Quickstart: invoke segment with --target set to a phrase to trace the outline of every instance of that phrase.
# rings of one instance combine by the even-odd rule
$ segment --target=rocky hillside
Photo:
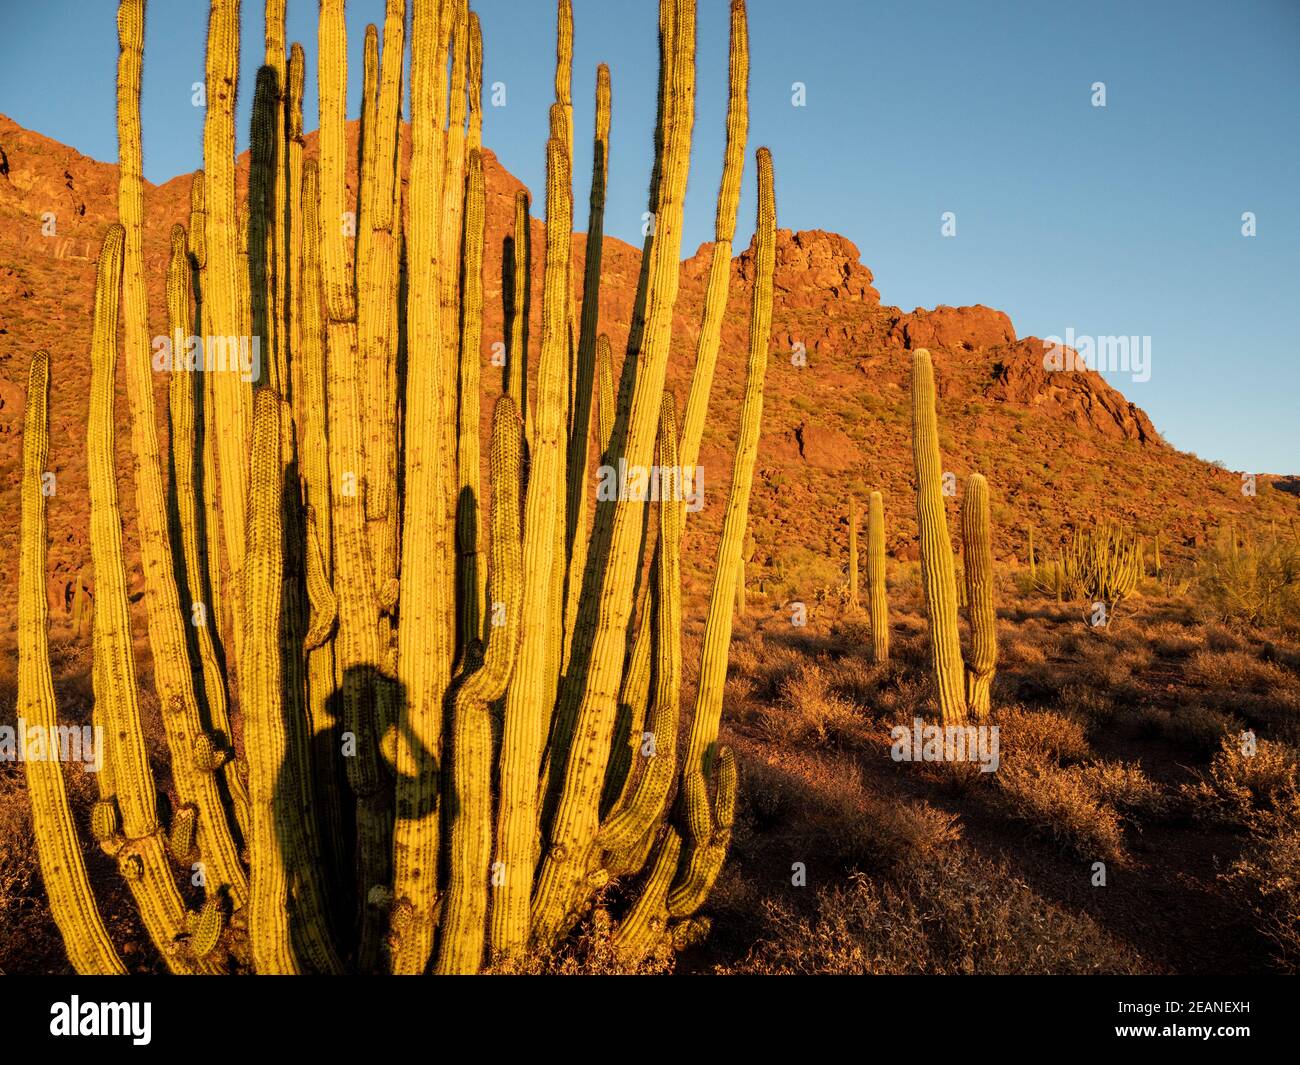
[[[1241,477],[1165,445],[1146,415],[1093,372],[1045,372],[1041,340],[1018,336],[1007,314],[981,306],[905,311],[884,305],[855,244],[836,233],[779,232],[773,341],[753,513],[757,552],[750,579],[764,582],[770,607],[835,581],[843,564],[848,502],[876,488],[885,492],[889,550],[897,559],[915,558],[908,397],[909,350],[924,345],[936,355],[944,461],[960,480],[972,470],[986,473],[993,491],[995,555],[1023,558],[1026,529],[1033,525],[1039,544],[1052,545],[1076,525],[1105,515],[1125,521],[1186,555],[1229,516],[1240,525],[1291,521],[1299,514],[1295,481],[1261,482],[1256,496],[1242,494]],[[89,378],[88,351],[96,253],[105,227],[115,219],[116,169],[0,117],[0,639],[11,637],[16,617],[21,422],[28,360],[42,346],[52,355],[51,458],[58,492],[50,501],[50,596],[56,624],[67,618],[66,596],[78,569],[89,562],[84,444]],[[752,251],[745,251],[732,262],[733,283],[703,453],[706,507],[687,529],[688,578],[708,574],[728,482],[746,354]],[[498,381],[486,358],[502,335],[501,262],[519,182],[486,154],[488,189],[488,252],[485,266],[484,421]],[[169,227],[187,221],[190,175],[147,188],[145,248],[154,323],[164,322],[163,284]],[[683,405],[694,360],[710,245],[683,262],[669,383]],[[627,332],[641,251],[613,238],[605,240],[601,323],[619,352]],[[120,480],[129,543],[133,500],[124,392],[119,402]],[[540,336],[542,222],[534,221],[532,337]],[[581,263],[585,238],[574,235],[575,262]],[[159,414],[167,383],[159,376]]]

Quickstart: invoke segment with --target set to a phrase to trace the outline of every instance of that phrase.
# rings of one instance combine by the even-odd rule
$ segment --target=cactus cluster
[[[964,564],[964,601],[971,630],[970,662],[964,664],[958,622],[958,586],[944,497],[944,475],[940,453],[934,373],[929,350],[920,347],[913,354],[912,399],[912,434],[923,597],[930,624],[929,633],[933,673],[940,715],[945,725],[962,725],[969,714],[982,719],[989,711],[989,695],[996,666],[996,624],[990,539],[988,486],[983,475],[973,474],[966,480],[961,518]]]
[[[95,718],[107,737],[91,829],[127,881],[150,939],[173,973],[466,972],[560,944],[613,877],[641,878],[614,936],[625,960],[692,939],[727,852],[736,805],[737,761],[718,739],[732,618],[740,586],[771,327],[776,228],[772,157],[757,152],[758,214],[747,377],[692,715],[679,746],[682,498],[595,500],[591,462],[686,469],[697,462],[725,309],[747,131],[748,47],[744,0],[732,0],[727,135],[712,266],[682,429],[666,384],[695,106],[695,0],[660,0],[659,108],[647,235],[628,350],[618,373],[599,319],[600,252],[611,111],[610,71],[600,69],[583,300],[574,298],[571,2],[558,0],[556,93],[547,148],[542,332],[535,355],[528,336],[529,200],[518,197],[507,293],[507,362],[493,407],[487,486],[479,470],[485,193],[480,22],[463,0],[388,0],[383,25],[366,33],[357,193],[347,190],[345,0],[319,2],[319,160],[304,157],[304,49],[285,40],[285,0],[267,0],[265,52],[254,101],[247,202],[236,199],[234,97],[239,65],[240,0],[210,0],[203,170],[194,177],[189,228],[174,227],[167,279],[169,335],[252,338],[261,357],[250,369],[172,359],[166,451],[157,440],[144,268],[140,106],[145,0],[120,0],[118,69],[119,215],[99,253],[89,418]],[[24,440],[20,703],[29,720],[54,723],[44,592],[48,358],[33,358]],[[44,877],[71,962],[82,973],[124,972],[91,894],[59,766],[31,762],[29,782]],[[120,308],[152,674],[163,712],[175,800],[162,815],[141,719],[115,468],[114,399]],[[407,44],[412,108],[408,183],[400,119]]]

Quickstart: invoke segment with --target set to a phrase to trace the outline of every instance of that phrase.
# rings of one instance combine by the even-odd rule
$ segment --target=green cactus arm
[[[50,667],[46,583],[47,535],[46,498],[43,488],[49,445],[48,395],[49,391],[49,360],[46,351],[38,351],[32,360],[24,415],[20,568],[17,706],[19,718],[49,737],[57,732],[57,706]],[[60,763],[53,759],[25,759],[24,767],[43,881],[52,914],[62,936],[69,961],[79,974],[121,975],[126,972],[101,919],[88,878]],[[95,738],[96,756],[102,758],[101,740]]]
[[[154,686],[163,709],[165,735],[176,766],[173,777],[182,802],[194,803],[204,812],[199,837],[209,890],[229,890],[236,906],[241,905],[248,887],[215,779],[194,770],[187,756],[195,734],[204,727],[190,659],[169,531],[154,399],[154,383],[142,246],[144,222],[140,111],[140,95],[144,30],[144,0],[121,0],[118,16],[117,126],[119,151],[118,215],[124,228],[122,299],[127,390],[134,457],[137,518]],[[185,329],[170,338],[174,348],[189,331]],[[173,234],[174,252],[177,239],[184,248],[184,238]],[[188,308],[177,324],[189,322]]]
[[[653,864],[636,902],[622,920],[614,937],[613,944],[618,957],[626,965],[632,965],[644,958],[666,936],[669,918],[666,901],[670,887],[677,870],[683,843],[677,832],[670,827],[666,832],[656,852]]]
[[[231,732],[226,681],[214,636],[218,616],[211,600],[211,579],[208,548],[211,530],[199,500],[207,487],[205,462],[213,453],[203,448],[208,433],[204,422],[203,387],[195,388],[195,371],[174,362],[169,378],[169,424],[170,466],[174,516],[173,557],[177,569],[181,616],[189,622],[187,629],[191,651],[200,665],[203,724],[229,738]],[[193,271],[188,260],[186,232],[177,225],[172,229],[172,249],[168,272],[167,302],[171,337],[185,336],[191,323],[190,302]]]
[[[515,680],[507,692],[501,749],[496,861],[502,880],[494,894],[490,944],[495,954],[514,955],[528,944],[534,841],[538,823],[537,797],[539,773],[555,690],[547,688],[548,655],[555,636],[553,625],[557,619],[551,597],[557,548],[562,544],[555,530],[562,516],[560,486],[564,432],[563,411],[567,354],[567,269],[572,206],[569,177],[561,144],[553,136],[547,144],[547,240],[545,261],[542,346],[538,370],[537,404],[525,505],[523,617]]]
[[[608,336],[601,332],[597,342],[597,354],[596,358],[599,394],[598,412],[599,416],[600,454],[602,461],[608,454],[614,427],[615,413],[615,396],[613,370],[612,351]]]
[[[967,699],[970,710],[978,720],[988,716],[990,691],[997,660],[996,616],[989,518],[989,492],[986,479],[981,474],[972,474],[967,480],[961,515],[968,611],[972,635],[970,660],[967,664]]]
[[[297,974],[305,969],[294,942],[295,925],[324,921],[319,899],[293,882],[293,871],[306,860],[297,785],[294,780],[284,708],[282,649],[280,635],[283,605],[283,544],[280,448],[281,401],[273,389],[258,388],[254,398],[253,450],[251,454],[247,552],[243,580],[247,612],[240,702],[244,718],[249,779],[251,871],[248,928],[255,969],[262,974]]]
[[[963,678],[964,674],[957,620],[957,593],[952,550],[942,490],[943,467],[939,449],[933,371],[929,351],[920,347],[913,355],[912,414],[913,449],[923,593],[929,620],[932,663],[941,717],[945,724],[962,724],[966,716],[966,698]]]
[[[762,147],[757,154],[759,196],[756,235],[756,270],[751,306],[749,355],[736,452],[733,461],[731,493],[727,501],[701,652],[701,663],[694,713],[683,773],[701,772],[709,776],[720,725],[737,576],[747,528],[749,501],[760,436],[772,316],[776,234],[774,175],[770,152]]]
[[[618,855],[635,845],[663,815],[677,768],[676,759],[681,677],[681,641],[680,550],[683,511],[673,493],[664,492],[662,483],[659,510],[659,551],[655,566],[657,585],[655,603],[656,662],[654,692],[646,729],[654,744],[653,753],[645,758],[645,765],[633,788],[604,821],[596,838],[596,848]],[[671,393],[665,393],[660,421],[657,464],[661,472],[678,469],[676,410]]]
[[[491,443],[492,520],[490,598],[491,623],[481,666],[475,669],[474,655],[466,662],[473,671],[463,678],[453,701],[449,785],[449,883],[443,907],[436,972],[443,973],[471,973],[477,971],[483,957],[488,896],[489,867],[492,851],[492,724],[488,707],[504,695],[515,662],[522,612],[523,571],[518,486],[522,471],[523,427],[512,398],[501,395],[494,408]]]
[[[868,567],[869,605],[874,661],[879,664],[888,660],[890,643],[883,501],[882,493],[875,491],[870,494],[868,517]]]
[[[711,891],[725,861],[734,824],[737,783],[737,768],[731,748],[722,747],[717,762],[717,794],[711,810],[704,776],[697,769],[683,780],[686,801],[689,849],[687,859],[667,898],[667,910],[672,917],[683,918],[694,914],[704,902]]]
[[[449,572],[446,559],[453,550],[444,498],[455,474],[449,467],[442,404],[456,334],[442,331],[440,304],[439,243],[444,127],[447,115],[446,69],[452,0],[415,2],[412,29],[411,98],[411,164],[406,238],[408,263],[407,344],[410,355],[406,381],[404,501],[397,665],[407,713],[397,738],[396,822],[393,841],[394,895],[402,909],[410,908],[411,920],[391,965],[398,972],[421,973],[432,951],[434,934],[434,901],[425,885],[436,883],[439,839],[438,784],[435,771],[441,751],[443,700],[450,677],[454,636],[453,569]]]
[[[601,805],[602,818],[606,817],[611,809],[622,804],[634,778],[630,772],[635,756],[642,746],[642,733],[649,702],[654,644],[654,596],[650,594],[644,607],[620,690],[619,703],[612,742],[612,748]],[[652,577],[653,591],[657,589],[657,578]]]
[[[858,527],[860,518],[856,499],[852,499],[850,503],[848,519],[848,568],[850,607],[856,614],[860,609],[858,559]]]
[[[247,275],[240,261],[235,169],[235,97],[238,80],[240,0],[211,0],[208,27],[205,76],[207,105],[204,115],[204,147],[203,192],[205,212],[203,314],[203,335],[229,338],[249,335],[241,313],[240,283]],[[242,600],[235,583],[242,566],[247,485],[247,459],[251,438],[251,390],[240,372],[205,372],[211,402],[212,443],[219,472],[219,506],[214,502],[210,513],[220,519],[221,543],[225,549],[226,571],[211,566],[214,581],[223,581],[222,602],[230,602],[231,628],[225,643],[228,660],[236,665],[242,629]],[[213,362],[217,353],[205,351]]]
[[[90,408],[87,435],[91,546],[95,572],[95,708],[110,743],[114,797],[121,816],[123,843],[116,853],[120,872],[126,878],[147,932],[172,972],[187,973],[195,970],[177,947],[184,932],[184,906],[167,857],[164,835],[157,819],[157,794],[146,750],[133,652],[115,468],[115,380],[118,355],[117,326],[125,234],[122,225],[110,226],[99,257],[92,336]]]
[[[568,929],[584,872],[582,863],[599,827],[599,803],[608,760],[635,586],[644,509],[640,504],[610,503],[598,508],[591,544],[596,554],[600,595],[583,595],[572,667],[567,675],[562,698],[572,703],[562,716],[573,721],[564,759],[552,762],[552,779],[562,782],[533,905],[534,934],[544,943],[552,943]],[[625,455],[629,466],[650,466],[667,366],[678,286],[683,204],[688,172],[695,97],[695,0],[678,0],[668,96],[672,104],[665,107],[664,154],[648,293],[648,313],[628,417]]]
[[[483,268],[486,208],[485,180],[481,153],[476,149],[469,151],[465,213],[462,310],[460,338],[457,467],[459,484],[456,519],[458,626],[459,657],[464,658],[473,642],[482,637],[486,575],[481,564],[480,465],[480,367],[483,312]]]
[[[568,662],[587,558],[588,492],[591,443],[591,420],[598,340],[601,270],[611,115],[611,89],[609,68],[603,63],[597,69],[596,112],[589,214],[585,250],[580,322],[575,359],[573,393],[567,452],[565,526],[565,621],[563,659]],[[568,10],[568,35],[572,37],[572,11]],[[566,110],[571,122],[572,107]]]
[[[748,130],[748,94],[749,60],[747,18],[744,0],[731,0],[730,20],[729,92],[723,169],[716,210],[715,241],[710,254],[710,266],[695,364],[684,418],[681,458],[684,467],[691,468],[697,465],[720,342],[721,329],[729,294],[732,251]]]
[[[520,189],[515,195],[515,211],[511,249],[511,274],[504,298],[504,309],[508,342],[507,361],[504,370],[503,388],[515,402],[525,422],[526,439],[531,443],[527,377],[529,316],[531,303],[531,246],[530,199],[527,190]]]

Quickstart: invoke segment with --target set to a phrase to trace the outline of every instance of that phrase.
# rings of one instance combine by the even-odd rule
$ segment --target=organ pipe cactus
[[[858,559],[858,536],[859,514],[857,500],[851,500],[848,515],[848,558],[849,602],[851,610],[856,614],[860,609]]]
[[[646,876],[620,918],[614,944],[628,963],[691,930],[726,857],[739,785],[735,756],[717,745],[729,639],[747,529],[771,328],[776,222],[771,155],[761,149],[747,377],[692,722],[679,751],[682,497],[670,493],[656,503],[600,499],[588,515],[589,456],[675,471],[696,465],[727,302],[747,121],[748,48],[744,3],[732,2],[727,138],[710,275],[684,420],[665,389],[673,332],[695,95],[695,0],[660,0],[661,71],[648,235],[627,352],[617,372],[600,317],[601,232],[612,110],[608,70],[596,70],[595,159],[581,300],[574,294],[571,90],[574,30],[569,2],[557,4],[556,96],[548,145],[541,341],[529,394],[527,322],[531,260],[527,193],[517,196],[507,301],[508,359],[492,420],[490,481],[480,479],[480,355],[486,213],[480,24],[464,0],[411,0],[389,0],[364,49],[360,173],[348,191],[346,19],[343,0],[321,0],[318,33],[319,159],[304,158],[304,51],[285,39],[284,0],[267,3],[265,62],[256,81],[248,200],[235,197],[234,98],[239,53],[237,0],[211,0],[203,168],[193,179],[189,231],[173,228],[167,274],[167,330],[179,357],[190,333],[258,342],[261,372],[174,358],[168,383],[169,453],[156,440],[144,280],[140,96],[144,0],[122,0],[119,19],[119,216],[101,247],[93,324],[88,452],[94,573],[94,719],[108,735],[91,835],[118,864],[161,961],[176,973],[475,972],[488,963],[558,946],[611,878]],[[174,814],[161,814],[141,722],[115,469],[114,387],[121,310],[148,628],[175,792]],[[61,769],[31,764],[29,782],[46,886],[71,959],[80,972],[122,972],[86,880]],[[21,702],[31,721],[54,722],[44,604],[43,467],[48,360],[34,359],[25,431]],[[409,43],[412,99],[409,181],[400,136],[403,60]]]
[[[42,350],[32,357],[23,432],[22,533],[20,558],[18,716],[48,737],[57,735],[57,710],[49,657],[46,581],[47,526],[44,486],[49,442],[48,396],[49,388],[49,357]],[[79,973],[122,974],[126,971],[107,933],[92,893],[61,768],[55,759],[24,759],[33,824],[47,896],[70,960]]]

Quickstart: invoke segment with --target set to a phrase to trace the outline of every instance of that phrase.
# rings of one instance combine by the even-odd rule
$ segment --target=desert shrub
[[[1063,769],[1053,764],[1011,757],[1004,759],[996,775],[1002,804],[1009,818],[1025,823],[1032,833],[1085,860],[1119,861],[1125,853],[1120,819],[1114,808],[1098,799],[1090,783],[1077,766]]]
[[[1101,761],[1079,766],[1074,770],[1085,788],[1090,791],[1099,803],[1116,808],[1123,813],[1137,817],[1157,819],[1166,815],[1170,809],[1170,802],[1164,790],[1147,776],[1140,766],[1132,763]]]
[[[1292,811],[1285,815],[1272,818],[1264,829],[1221,878],[1253,914],[1257,928],[1275,946],[1274,961],[1282,971],[1294,975],[1300,972],[1300,818]]]
[[[1192,804],[1194,814],[1203,818],[1252,826],[1259,823],[1261,817],[1292,809],[1300,802],[1300,794],[1297,790],[1297,760],[1294,752],[1283,744],[1256,739],[1253,753],[1245,753],[1241,737],[1224,736],[1208,770],[1197,774],[1195,782],[1182,786]]]
[[[1213,708],[1198,704],[1191,704],[1170,710],[1154,707],[1143,707],[1139,712],[1140,723],[1149,731],[1171,742],[1185,744],[1205,753],[1216,751],[1225,737],[1236,737],[1245,726],[1239,719]]]
[[[810,744],[816,746],[836,745],[860,736],[862,716],[853,703],[832,692],[826,671],[816,661],[805,664],[784,683],[778,705],[764,709],[761,720],[761,729],[771,738],[780,742]]]
[[[888,877],[874,878],[855,872],[839,883],[818,889],[811,913],[800,913],[793,904],[780,899],[764,900],[762,934],[743,962],[725,972],[756,974],[1035,974],[1136,973],[1148,968],[1139,955],[1104,932],[1086,916],[1077,916],[1041,898],[1003,865],[965,856],[951,849],[901,867]]]
[[[1235,619],[1254,625],[1272,625],[1300,632],[1300,545],[1294,540],[1273,535],[1258,539],[1248,536],[1242,544],[1234,530],[1225,530],[1225,534],[1203,551],[1198,561],[1195,596],[1211,615],[1220,619]]]
[[[1031,710],[1017,705],[1007,705],[994,709],[993,720],[999,727],[999,742],[1002,751],[1022,755],[1027,759],[1055,762],[1081,760],[1092,754],[1083,726],[1074,718],[1046,710]]]

